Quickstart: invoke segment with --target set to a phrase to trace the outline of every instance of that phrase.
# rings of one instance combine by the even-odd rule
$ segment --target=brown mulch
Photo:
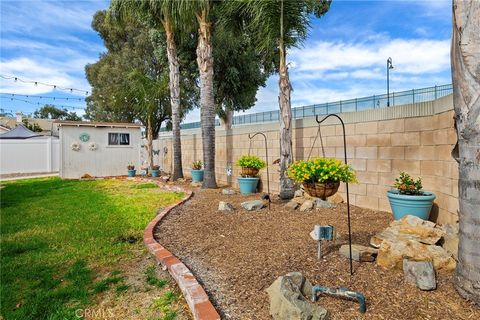
[[[176,208],[157,226],[156,235],[158,241],[177,256],[192,270],[204,287],[223,319],[271,319],[269,312],[269,298],[265,291],[277,277],[293,271],[300,271],[314,284],[331,287],[344,287],[364,293],[367,300],[367,313],[363,315],[358,312],[358,302],[323,296],[317,302],[329,311],[332,319],[480,319],[480,309],[460,297],[451,283],[452,273],[440,273],[437,277],[438,289],[430,292],[421,291],[414,286],[405,283],[401,271],[387,271],[372,263],[354,263],[354,275],[350,277],[348,260],[338,254],[339,246],[348,243],[346,204],[341,204],[335,209],[325,209],[306,212],[290,211],[283,207],[285,203],[275,199],[270,209],[251,212],[241,209],[240,203],[248,199],[258,199],[260,196],[222,195],[221,189],[213,190],[196,189],[193,198],[182,206]],[[367,245],[371,236],[386,227],[392,219],[391,214],[351,206],[353,243]],[[338,239],[324,245],[324,258],[319,261],[316,256],[316,243],[308,236],[315,224],[330,224],[336,227]],[[232,214],[217,211],[219,201],[228,201],[237,208]]]

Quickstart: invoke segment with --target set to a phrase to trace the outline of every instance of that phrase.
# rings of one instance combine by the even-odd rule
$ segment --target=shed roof
[[[42,136],[28,129],[24,126],[20,124],[13,129],[0,135],[0,139],[27,139],[40,136]]]
[[[144,126],[140,124],[130,123],[123,123],[105,122],[101,122],[79,121],[74,121],[58,120],[53,123],[56,123],[59,127],[66,126],[74,126],[78,127],[82,126],[93,127],[111,127],[132,128],[139,128],[144,127]]]

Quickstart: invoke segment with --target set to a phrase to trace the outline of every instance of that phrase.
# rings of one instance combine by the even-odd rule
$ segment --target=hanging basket
[[[258,175],[259,171],[259,169],[247,167],[242,167],[241,172],[241,176],[246,177],[254,177]]]
[[[340,185],[339,181],[336,182],[318,183],[307,183],[305,182],[301,185],[303,185],[304,189],[310,196],[320,198],[323,200],[333,195],[337,192]]]

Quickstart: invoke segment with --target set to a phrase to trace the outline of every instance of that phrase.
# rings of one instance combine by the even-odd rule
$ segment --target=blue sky
[[[451,0],[346,1],[334,0],[330,10],[324,17],[313,21],[310,35],[301,47],[290,50],[288,56],[292,86],[292,106],[297,106],[320,103],[384,93],[386,89],[385,78],[386,59],[392,56],[394,68],[391,73],[391,91],[398,91],[450,83],[451,79],[449,58],[451,27]],[[84,68],[87,63],[94,63],[105,49],[100,38],[90,27],[93,14],[97,11],[108,7],[109,1],[18,1],[0,0],[0,75],[5,76],[16,76],[22,79],[45,82],[59,86],[90,91],[89,85],[85,78]],[[79,108],[74,110],[82,114],[85,94],[59,90],[46,86],[22,83],[0,78],[1,108],[16,111],[31,112],[47,102],[62,106]],[[256,106],[247,113],[278,109],[277,99],[278,93],[277,76],[272,76],[265,87],[258,90]],[[50,100],[28,97],[14,97],[31,102],[12,100],[5,93],[62,97],[70,100]],[[200,113],[196,110],[187,115],[185,122],[197,121]]]

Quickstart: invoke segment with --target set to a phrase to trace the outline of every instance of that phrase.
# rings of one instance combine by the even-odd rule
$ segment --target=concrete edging
[[[175,280],[182,291],[195,320],[220,320],[220,316],[214,307],[205,291],[190,270],[176,257],[155,240],[153,231],[159,222],[174,208],[184,203],[192,197],[193,193],[191,190],[187,190],[177,186],[168,186],[162,185],[155,181],[149,179],[149,182],[154,182],[163,190],[181,192],[185,193],[185,197],[178,202],[173,204],[158,211],[156,217],[149,223],[144,231],[144,243],[150,252],[155,256],[156,260],[164,266]]]

